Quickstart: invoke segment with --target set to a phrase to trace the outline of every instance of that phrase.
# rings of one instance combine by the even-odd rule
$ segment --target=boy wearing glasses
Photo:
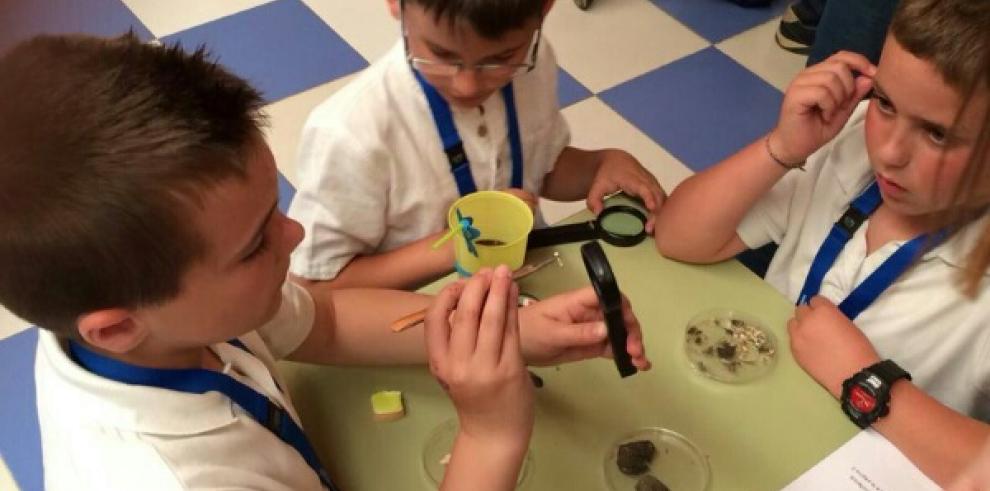
[[[655,210],[666,197],[656,178],[628,153],[613,149],[587,151],[568,146],[570,133],[557,104],[557,65],[551,49],[541,37],[541,25],[554,0],[388,0],[389,9],[402,25],[402,41],[384,57],[312,112],[303,130],[298,163],[299,190],[288,213],[306,229],[306,237],[293,254],[290,273],[305,280],[332,287],[355,286],[411,288],[453,270],[452,247],[430,248],[443,233],[447,209],[458,197],[480,189],[509,189],[535,207],[536,195],[561,202],[585,199],[593,213],[601,210],[603,196],[619,190],[641,197],[650,210]]]

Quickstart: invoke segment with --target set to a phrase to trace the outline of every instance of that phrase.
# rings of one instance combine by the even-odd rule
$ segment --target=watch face
[[[876,408],[877,402],[875,397],[871,393],[860,386],[855,386],[850,390],[849,401],[850,405],[859,412],[864,414],[872,412]]]

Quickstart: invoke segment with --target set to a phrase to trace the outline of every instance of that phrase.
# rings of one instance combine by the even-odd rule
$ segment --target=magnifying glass
[[[582,257],[591,282],[599,299],[600,306],[604,314],[608,338],[612,350],[614,361],[621,377],[625,377],[635,374],[637,371],[626,348],[627,342],[627,333],[622,313],[622,300],[618,285],[606,256],[600,244],[596,241],[586,242],[581,247]]]
[[[640,209],[629,205],[613,205],[604,209],[595,219],[580,223],[556,226],[533,230],[528,237],[527,248],[531,249],[567,243],[600,239],[614,246],[627,247],[637,245],[647,237],[646,228],[647,217]]]

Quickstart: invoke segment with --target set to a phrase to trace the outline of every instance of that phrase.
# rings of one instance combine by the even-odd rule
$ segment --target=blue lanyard
[[[74,341],[69,341],[70,353],[80,365],[96,375],[127,384],[149,386],[190,393],[201,394],[212,391],[220,392],[233,401],[284,442],[297,450],[311,468],[316,472],[324,486],[333,491],[337,490],[302,430],[284,408],[280,408],[265,396],[248,386],[225,374],[205,369],[155,369],[128,364],[97,353]],[[233,339],[231,344],[251,353],[239,340]]]
[[[875,181],[858,197],[852,202],[847,210],[834,225],[814,258],[797,302],[798,305],[806,303],[819,292],[824,277],[834,264],[842,250],[862,223],[878,208],[882,201],[878,185]],[[946,234],[943,229],[931,235],[921,234],[903,245],[847,296],[838,307],[850,320],[854,319],[874,301],[925,251],[935,246],[943,240]]]
[[[418,71],[413,70],[415,76],[425,94],[445,152],[461,196],[476,192],[477,188],[471,172],[469,162],[460,136],[454,124],[452,113],[447,103],[435,88],[426,81]],[[513,89],[511,83],[500,89],[505,104],[512,163],[511,187],[522,188],[523,155]]]

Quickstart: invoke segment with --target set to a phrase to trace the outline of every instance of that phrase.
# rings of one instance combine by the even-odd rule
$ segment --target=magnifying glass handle
[[[556,245],[575,242],[591,240],[597,238],[597,229],[594,221],[587,221],[587,222],[536,229],[530,232],[527,242],[527,249],[531,249]]]
[[[621,377],[627,377],[637,373],[637,368],[632,364],[631,357],[626,348],[627,342],[627,331],[623,328],[615,328],[611,326],[624,326],[624,322],[621,309],[614,309],[605,313],[606,321],[606,325],[609,326],[608,333],[609,342],[612,348],[614,362]]]

